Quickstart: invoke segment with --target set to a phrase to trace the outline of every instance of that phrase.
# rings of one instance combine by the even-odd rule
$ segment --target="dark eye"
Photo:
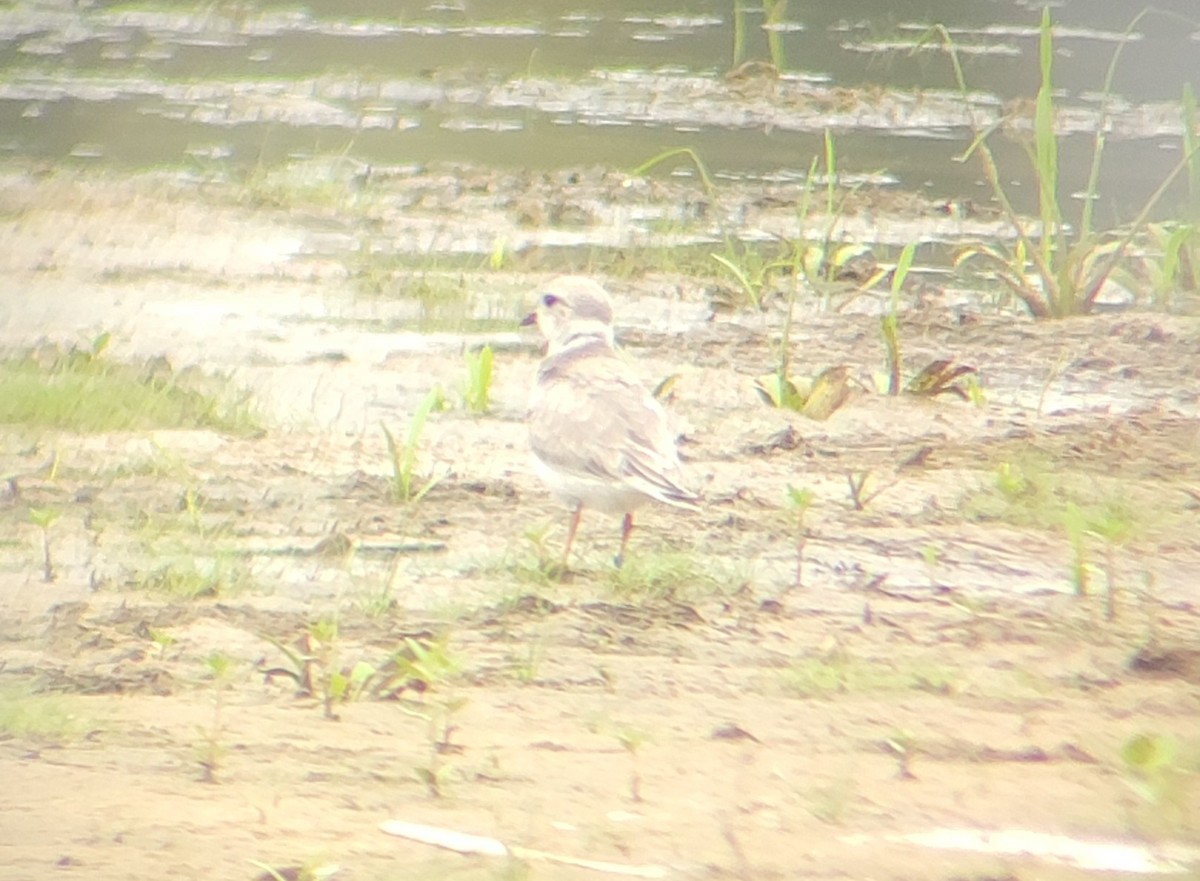
[[[559,300],[554,294],[545,294],[542,298],[542,302],[543,306],[550,308],[557,304]]]

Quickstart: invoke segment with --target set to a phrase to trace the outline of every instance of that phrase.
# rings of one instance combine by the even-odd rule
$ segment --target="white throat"
[[[549,343],[548,354],[556,354],[583,346],[600,339],[610,348],[615,347],[613,329],[611,325],[598,320],[576,320],[561,329]]]

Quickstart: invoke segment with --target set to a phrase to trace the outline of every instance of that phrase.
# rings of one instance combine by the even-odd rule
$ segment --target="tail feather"
[[[632,477],[636,479],[640,489],[649,496],[662,502],[686,509],[696,511],[700,510],[699,504],[702,500],[699,495],[679,485],[671,478],[634,457],[629,460],[628,465]]]

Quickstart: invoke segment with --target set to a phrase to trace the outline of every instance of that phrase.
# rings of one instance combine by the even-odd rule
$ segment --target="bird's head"
[[[588,278],[579,276],[562,276],[552,280],[539,289],[536,309],[521,322],[523,326],[536,325],[549,342],[549,351],[553,354],[579,339],[600,337],[613,346],[613,307],[610,297],[600,285]]]

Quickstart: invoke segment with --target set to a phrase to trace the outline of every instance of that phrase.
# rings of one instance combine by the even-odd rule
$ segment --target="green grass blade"
[[[425,484],[415,493],[411,497],[410,501],[414,504],[418,503],[444,479],[448,475],[444,474],[439,474],[429,478]]]
[[[467,382],[463,393],[464,403],[469,411],[476,414],[486,413],[490,406],[490,392],[492,380],[494,354],[490,345],[485,345],[480,350],[466,352]]]
[[[741,64],[745,57],[746,33],[746,12],[744,0],[735,0],[734,7],[734,38],[732,67],[736,67]]]
[[[1150,10],[1144,9],[1132,19],[1113,52],[1106,74],[1102,91],[1102,100],[1093,145],[1092,161],[1085,193],[1078,238],[1082,241],[1090,240],[1092,232],[1092,215],[1098,191],[1099,175],[1102,157],[1106,143],[1106,134],[1113,83],[1119,60],[1125,46],[1131,39],[1134,32],[1140,21]]]
[[[727,253],[732,253],[734,249],[734,239],[717,209],[718,199],[715,184],[705,164],[697,152],[689,146],[667,150],[657,154],[631,170],[630,174],[634,176],[642,176],[659,165],[681,156],[688,158],[697,171],[706,195],[714,210]]]
[[[880,317],[881,332],[885,345],[888,376],[888,395],[895,396],[899,394],[901,384],[902,358],[900,347],[898,327],[898,317],[894,314],[887,314]]]
[[[893,314],[897,312],[899,294],[910,270],[915,253],[916,243],[911,241],[904,248],[899,256],[891,281],[891,303],[890,307]]]
[[[819,166],[819,158],[814,155],[811,160],[804,181],[803,187],[797,209],[798,227],[802,237],[804,232],[804,225],[811,208],[813,192],[813,182]]]
[[[1042,278],[1051,279],[1051,267],[1041,249],[1034,246],[1028,229],[1013,207],[1002,184],[994,156],[987,144],[987,139],[1002,122],[997,122],[986,128],[979,125],[970,97],[956,45],[948,30],[943,25],[936,25],[930,32],[939,38],[949,54],[957,88],[967,109],[974,140],[960,159],[964,160],[974,153],[978,153],[991,192],[1017,237],[1017,246],[1029,253]],[[1037,318],[1049,317],[1051,310],[1044,293],[1025,282],[1022,274],[1024,269],[1023,265],[1010,267],[1001,277],[1003,281],[1025,305],[1031,315]]]
[[[793,245],[790,262],[791,270],[787,313],[780,339],[779,354],[777,361],[777,379],[780,386],[787,381],[790,370],[790,337],[794,319],[796,299],[802,274],[811,286],[812,280],[805,258],[806,249],[801,241]],[[804,182],[800,200],[797,207],[797,226],[799,238],[803,240],[805,233],[805,228],[812,201],[813,182],[818,164],[818,157],[813,155]]]
[[[888,394],[894,396],[899,394],[902,369],[898,322],[899,295],[912,263],[916,246],[916,242],[910,242],[902,250],[893,273],[891,283],[890,309],[889,313],[881,317],[881,331],[885,345],[889,387]]]
[[[837,161],[834,141],[831,130],[827,128],[824,131],[824,140],[826,183],[826,211],[829,216],[834,216],[834,204],[835,198]]]
[[[630,174],[634,176],[642,176],[656,167],[672,159],[682,156],[690,159],[697,172],[706,191],[710,198],[715,197],[715,185],[709,173],[705,164],[695,150],[690,147],[682,147],[667,150],[657,154],[631,170]]]
[[[717,254],[710,254],[711,258],[727,269],[736,279],[743,289],[756,311],[761,308],[758,293],[754,284],[742,268],[724,256]]]
[[[443,394],[440,388],[436,387],[428,392],[416,409],[409,423],[405,444],[401,446],[386,426],[381,424],[393,470],[393,496],[398,502],[406,503],[417,501],[431,488],[427,487],[415,497],[413,492],[415,464],[419,440],[429,415],[435,408],[440,407],[443,400]]]
[[[439,389],[432,389],[422,400],[415,411],[409,425],[404,452],[404,460],[405,470],[410,472],[415,462],[417,446],[427,420],[430,414],[441,398],[441,393]]]
[[[1190,156],[1187,169],[1188,177],[1189,205],[1190,220],[1200,219],[1200,149],[1200,116],[1197,112],[1197,102],[1195,93],[1189,83],[1183,86],[1181,101],[1181,113],[1183,125],[1183,146],[1185,155]]]
[[[402,468],[402,454],[394,436],[382,421],[380,425],[384,435],[391,465],[393,478],[392,489],[393,498],[399,501],[407,501],[410,489],[409,481]]]
[[[1182,158],[1149,198],[1116,247],[1112,249],[1107,261],[1091,278],[1081,300],[1080,312],[1089,312],[1105,281],[1122,259],[1135,238],[1145,229],[1151,212],[1178,177],[1200,153],[1199,147],[1197,152],[1189,153]]]
[[[1036,100],[1035,115],[1035,167],[1039,188],[1039,212],[1042,223],[1042,250],[1049,263],[1053,245],[1052,233],[1061,234],[1061,221],[1057,198],[1058,180],[1057,154],[1058,148],[1055,126],[1055,111],[1052,94],[1053,40],[1049,8],[1045,7],[1043,12],[1040,30],[1040,64],[1041,80]]]
[[[767,30],[768,49],[771,61],[777,70],[783,70],[786,65],[786,60],[780,31],[772,27]],[[787,0],[764,0],[765,20],[765,25],[777,25],[782,19],[787,7]]]
[[[1169,287],[1177,282],[1180,268],[1182,264],[1182,249],[1192,236],[1195,228],[1190,225],[1183,225],[1172,231],[1163,247],[1163,255],[1161,263],[1162,282],[1164,287]]]

